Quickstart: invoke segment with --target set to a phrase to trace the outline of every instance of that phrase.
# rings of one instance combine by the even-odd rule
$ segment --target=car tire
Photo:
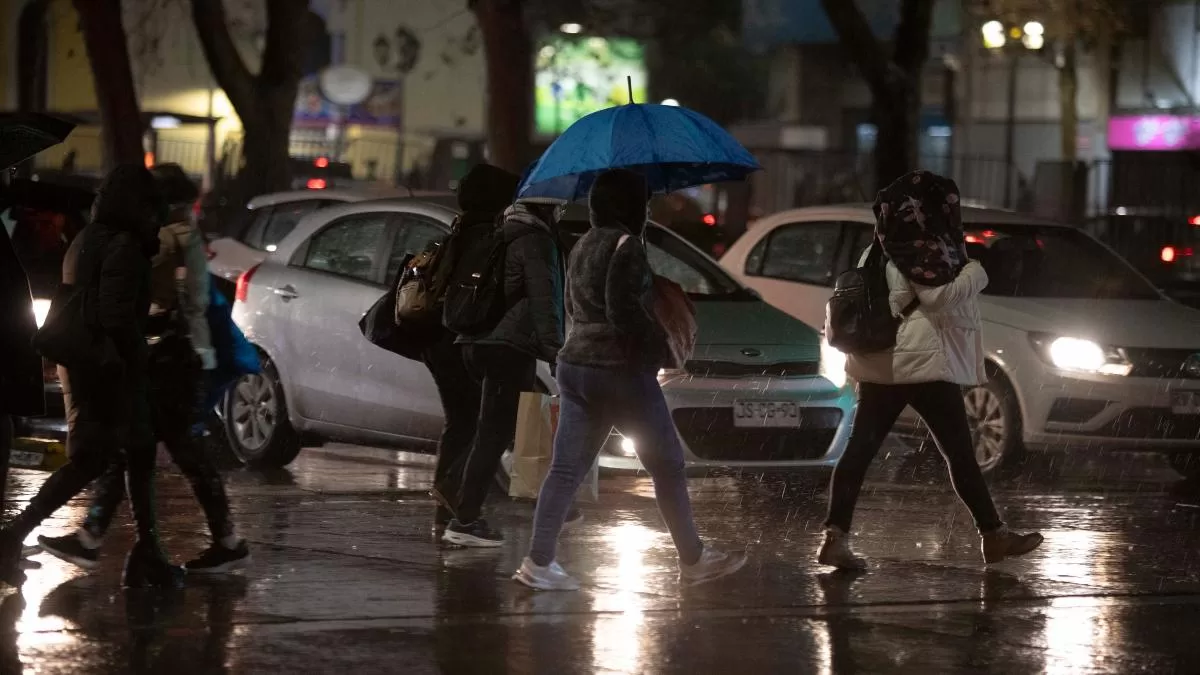
[[[230,446],[233,452],[247,467],[266,469],[281,468],[291,463],[298,455],[302,446],[300,436],[290,424],[283,390],[278,372],[269,358],[261,356],[262,370],[260,374],[240,377],[224,399],[224,419]]]
[[[1188,453],[1168,453],[1167,459],[1174,470],[1187,480],[1200,480],[1200,454]]]
[[[966,390],[963,395],[971,434],[973,451],[983,474],[993,474],[1018,465],[1025,454],[1021,416],[1014,392],[1005,378],[998,373],[990,373],[989,381],[984,385]]]

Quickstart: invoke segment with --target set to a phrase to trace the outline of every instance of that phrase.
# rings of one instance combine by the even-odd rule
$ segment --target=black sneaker
[[[207,549],[196,559],[188,562],[185,566],[188,574],[223,574],[243,568],[250,561],[250,552],[246,540],[241,540],[235,548],[231,549],[219,544],[214,544]]]
[[[90,549],[83,546],[77,534],[73,533],[59,537],[52,537],[38,536],[38,542],[43,551],[60,559],[89,571],[95,569],[99,563],[99,549]]]
[[[505,539],[496,531],[492,530],[484,519],[480,518],[468,524],[464,524],[455,519],[451,521],[442,537],[443,542],[466,547],[495,548],[503,545]]]

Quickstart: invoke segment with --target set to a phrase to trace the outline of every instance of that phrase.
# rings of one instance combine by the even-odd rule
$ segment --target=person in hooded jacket
[[[445,483],[434,486],[433,496],[454,515],[443,535],[444,542],[462,546],[493,547],[502,545],[504,539],[481,518],[483,504],[504,452],[514,440],[520,393],[535,390],[537,360],[555,364],[563,339],[563,269],[557,236],[553,226],[556,203],[522,199],[504,211],[501,231],[506,243],[503,290],[506,310],[496,326],[483,334],[458,337],[468,372],[482,387],[475,438],[457,490]]]
[[[0,502],[5,501],[9,457],[11,452],[14,431],[13,416],[39,416],[45,413],[42,360],[33,347],[32,341],[37,329],[29,281],[15,251],[6,228],[0,224],[0,354],[4,354],[0,361]]]
[[[438,446],[434,477],[434,486],[452,486],[461,484],[466,463],[472,448],[480,413],[482,385],[468,370],[464,357],[464,347],[456,342],[457,336],[439,324],[434,328],[438,334],[432,344],[423,351],[422,357],[434,380],[443,407],[444,425]],[[482,163],[473,167],[458,184],[457,198],[461,213],[455,225],[459,237],[469,238],[478,228],[492,228],[501,214],[511,203],[519,182],[518,176],[493,165]],[[438,504],[435,528],[443,530],[452,517],[447,507]]]
[[[178,165],[156,166],[153,172],[170,209],[168,223],[158,231],[159,249],[151,261],[149,332],[156,338],[150,349],[149,385],[154,432],[192,487],[206,517],[214,543],[197,558],[185,564],[189,573],[213,574],[242,568],[250,558],[248,546],[235,532],[222,476],[192,433],[193,424],[202,412],[197,404],[205,398],[205,376],[217,366],[206,314],[209,296],[209,276],[202,236],[190,220],[190,207],[199,194],[194,185]],[[124,496],[124,463],[115,462],[97,483],[93,503],[82,526],[76,532],[59,537],[38,537],[41,550],[89,570],[97,567],[100,545]],[[63,369],[59,374],[64,384],[69,435],[75,407],[69,393],[70,374]],[[64,262],[64,283],[73,283],[72,251]]]
[[[986,382],[978,297],[989,282],[984,267],[966,256],[959,191],[953,180],[920,170],[903,176],[879,193],[875,204],[877,245],[882,246],[887,257],[886,273],[891,311],[898,317],[917,300],[915,307],[902,318],[894,348],[881,352],[848,355],[846,373],[858,383],[858,402],[850,438],[832,476],[825,541],[818,554],[818,562],[844,569],[866,569],[866,561],[852,552],[849,533],[855,505],[868,467],[902,411],[910,404],[928,426],[948,468],[956,494],[969,509],[980,533],[983,558],[988,563],[1030,552],[1043,542],[1040,533],[1018,534],[1007,530],[994,504],[975,458],[962,390]]]
[[[126,561],[123,583],[131,587],[154,586],[181,587],[183,570],[168,563],[157,534],[154,487],[156,448],[149,403],[145,330],[150,308],[150,261],[159,249],[158,232],[166,217],[166,205],[150,172],[139,163],[115,167],[103,181],[93,206],[92,221],[80,234],[76,274],[77,285],[86,293],[85,307],[92,328],[110,344],[112,357],[93,369],[74,369],[69,373],[76,418],[69,461],[47,479],[25,509],[0,530],[0,579],[17,586],[23,581],[20,565],[23,541],[41,523],[124,456],[127,488],[137,528],[137,540]]]
[[[694,586],[737,572],[746,562],[745,552],[723,552],[700,541],[694,522],[687,487],[683,451],[657,376],[669,356],[668,338],[651,310],[653,275],[642,238],[647,217],[648,189],[642,175],[626,170],[611,170],[598,175],[589,195],[591,229],[578,241],[570,255],[567,306],[571,329],[558,359],[557,378],[562,401],[551,466],[540,491],[529,552],[513,579],[536,590],[577,590],[580,584],[554,560],[557,540],[572,500],[614,426],[624,435],[637,439],[637,455],[653,479],[658,506],[678,552],[681,583]]]

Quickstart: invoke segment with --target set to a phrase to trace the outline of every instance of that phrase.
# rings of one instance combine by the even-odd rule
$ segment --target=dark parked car
[[[1169,296],[1182,303],[1200,308],[1200,215],[1188,216],[1129,207],[1117,209],[1113,213],[1090,220],[1084,229],[1116,251]]]

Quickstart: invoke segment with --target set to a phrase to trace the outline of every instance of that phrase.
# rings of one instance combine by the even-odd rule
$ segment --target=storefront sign
[[[1115,150],[1165,151],[1190,150],[1200,150],[1200,117],[1187,117],[1164,115],[1114,117],[1110,120],[1108,130],[1108,140],[1110,149]]]

